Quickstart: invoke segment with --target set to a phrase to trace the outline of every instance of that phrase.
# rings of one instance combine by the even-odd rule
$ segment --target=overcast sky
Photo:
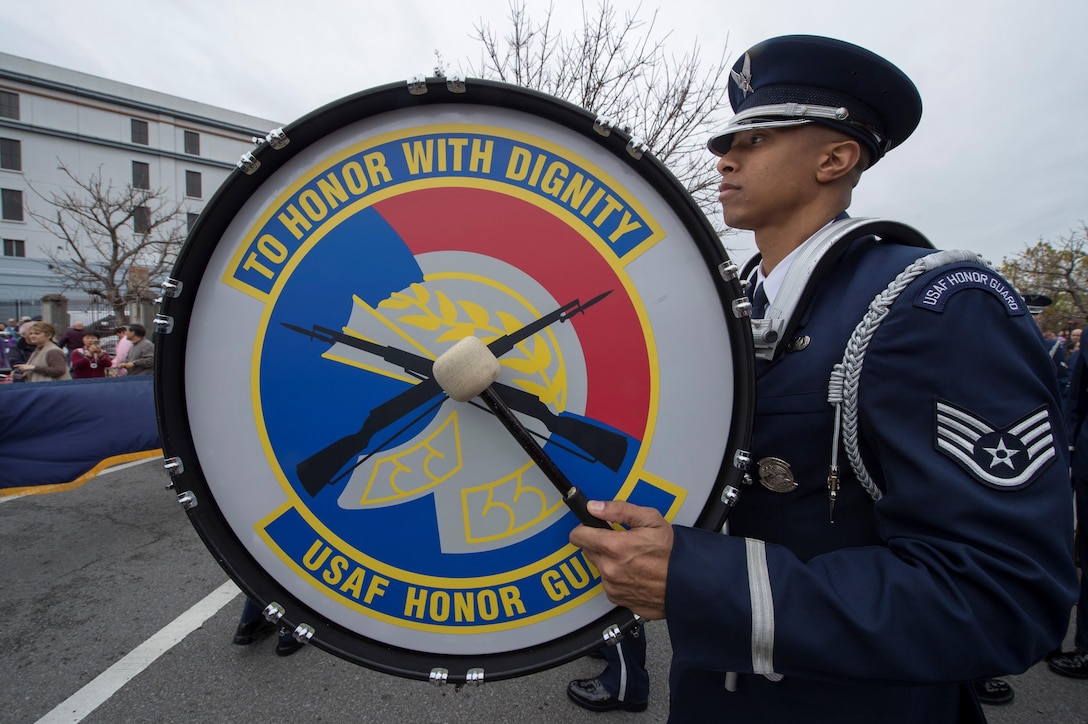
[[[903,3],[866,0],[645,0],[638,15],[648,19],[659,6],[658,29],[672,32],[666,47],[680,56],[697,41],[708,64],[724,48],[732,61],[762,38],[795,33],[829,35],[862,45],[892,60],[914,80],[923,97],[924,111],[919,131],[867,174],[853,199],[852,215],[889,217],[918,227],[940,248],[968,248],[985,253],[995,264],[1041,239],[1057,240],[1088,219],[1088,3],[1083,0],[912,0]],[[5,3],[0,11],[0,51],[286,123],[347,94],[433,70],[437,50],[452,72],[480,58],[481,45],[471,37],[481,19],[499,30],[508,27],[509,0],[264,0],[256,2],[241,0],[37,0]],[[573,0],[556,0],[555,15],[567,30],[580,25],[581,4]],[[543,18],[547,0],[528,0],[531,15]],[[613,0],[613,6],[628,11],[640,8],[636,0]],[[750,248],[742,244],[734,253],[742,261]]]

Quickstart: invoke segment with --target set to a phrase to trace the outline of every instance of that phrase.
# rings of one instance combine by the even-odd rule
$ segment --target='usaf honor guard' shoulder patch
[[[1057,456],[1047,407],[1043,405],[1004,428],[998,428],[976,415],[947,401],[935,399],[935,448],[954,460],[977,480],[987,486],[1002,490],[1015,490],[1023,488],[1034,482]]]

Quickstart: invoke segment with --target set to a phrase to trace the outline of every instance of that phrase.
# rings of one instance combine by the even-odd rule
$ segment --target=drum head
[[[247,169],[234,172],[201,215],[181,253],[158,322],[156,391],[163,445],[189,518],[213,553],[244,591],[321,649],[372,668],[407,677],[464,682],[528,674],[575,658],[634,625],[634,616],[607,601],[597,572],[567,538],[577,521],[554,488],[485,405],[448,400],[430,377],[430,362],[459,340],[473,334],[497,350],[502,370],[495,389],[574,484],[592,499],[621,499],[657,508],[671,522],[714,529],[724,517],[723,490],[742,479],[734,460],[749,440],[753,391],[752,346],[747,320],[731,311],[741,287],[717,271],[727,257],[713,229],[670,173],[623,132],[607,128],[581,109],[532,91],[491,82],[430,80],[376,88],[331,104],[290,125],[256,150]]]

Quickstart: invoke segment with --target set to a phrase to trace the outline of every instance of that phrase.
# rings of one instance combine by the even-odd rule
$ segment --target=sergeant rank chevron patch
[[[1046,406],[1040,407],[1003,429],[997,429],[990,423],[951,403],[938,399],[935,408],[935,445],[938,450],[954,460],[980,482],[995,489],[1010,490],[1020,489],[1032,483],[1056,458],[1055,443]]]

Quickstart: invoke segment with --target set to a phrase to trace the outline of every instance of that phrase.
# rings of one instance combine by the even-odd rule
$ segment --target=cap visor
[[[737,124],[730,123],[720,132],[708,141],[708,149],[717,156],[723,155],[730,150],[732,142],[732,135],[742,131],[763,128],[772,128],[787,127],[811,123],[813,119],[792,118],[790,119],[768,120],[762,121],[758,120],[748,121]]]

